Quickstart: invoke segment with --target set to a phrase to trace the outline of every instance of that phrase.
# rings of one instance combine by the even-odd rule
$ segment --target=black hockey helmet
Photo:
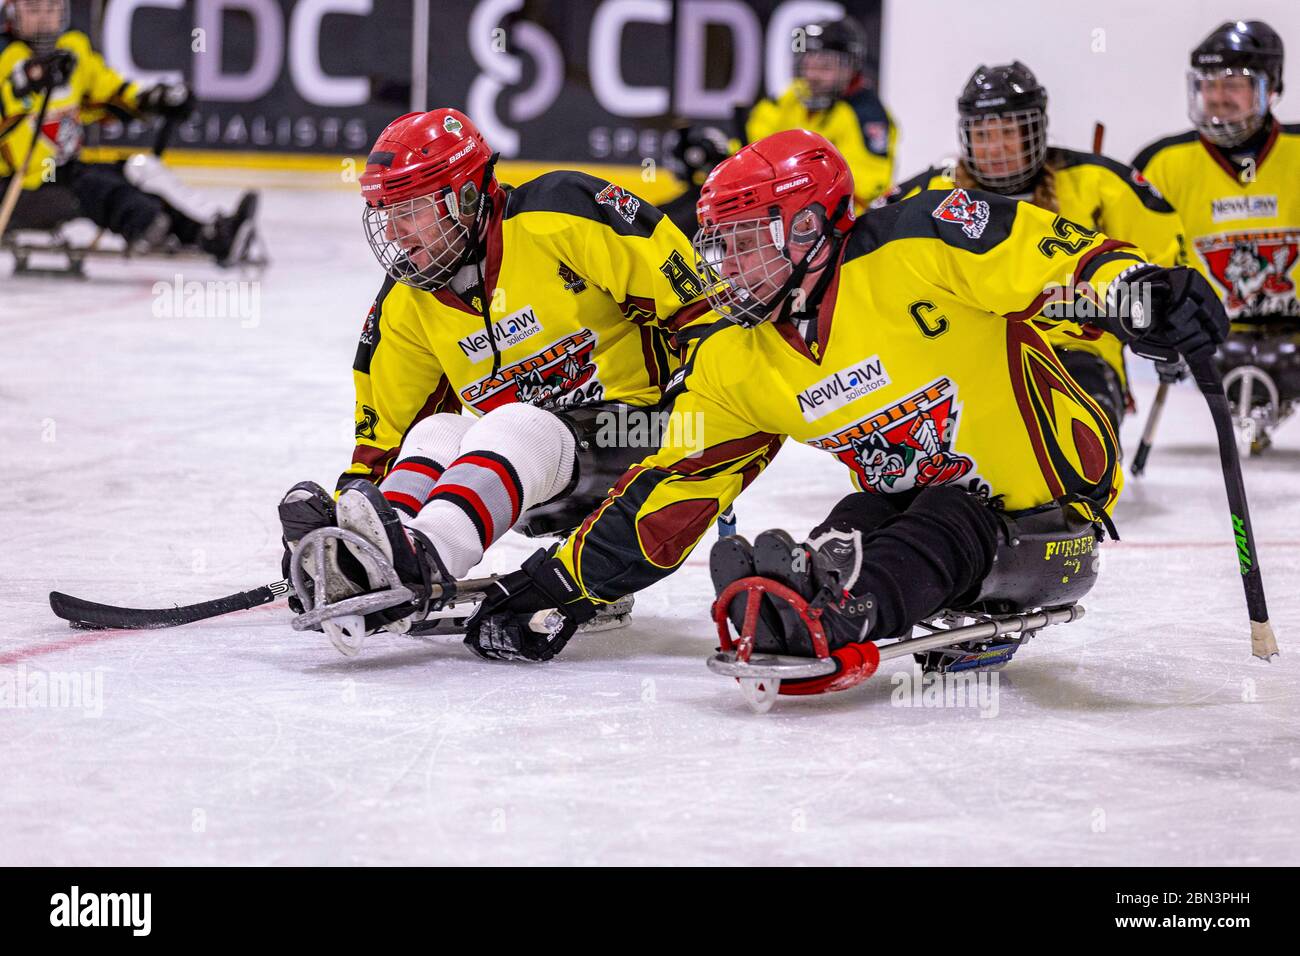
[[[729,142],[726,133],[716,126],[694,124],[677,128],[676,138],[667,157],[667,165],[673,174],[686,181],[701,182],[713,168],[730,154]]]
[[[4,0],[0,18],[5,32],[28,44],[37,55],[43,55],[52,51],[61,35],[70,28],[70,11],[69,0]]]
[[[795,30],[793,39],[794,61],[794,75],[805,82],[804,103],[810,109],[818,110],[828,108],[860,80],[866,68],[870,43],[866,29],[854,18],[845,16],[838,20],[810,23]],[[823,74],[818,66],[831,68]]]
[[[1260,129],[1283,85],[1284,46],[1280,37],[1266,22],[1252,21],[1227,21],[1213,30],[1191,53],[1188,75],[1189,117],[1203,137],[1218,145],[1228,147],[1239,144]],[[1243,93],[1248,85],[1252,92],[1252,103],[1243,109],[1241,103],[1222,91],[1228,83],[1236,83]]]
[[[976,67],[958,99],[959,139],[963,163],[982,187],[1005,194],[1014,194],[1026,188],[1038,175],[1046,158],[1047,146],[1047,93],[1030,69],[1018,60],[1008,64]],[[1007,142],[1018,135],[1018,143]]]

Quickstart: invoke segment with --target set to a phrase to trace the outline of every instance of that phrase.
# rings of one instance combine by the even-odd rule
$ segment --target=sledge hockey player
[[[375,543],[404,576],[445,582],[464,576],[491,544],[513,526],[530,535],[563,534],[578,526],[624,470],[657,446],[657,406],[678,363],[674,334],[709,313],[689,242],[658,210],[616,185],[575,171],[551,172],[511,190],[494,176],[495,156],[469,117],[446,108],[404,115],[380,134],[361,177],[365,230],[372,250],[388,274],[365,321],[354,363],[357,443],[351,465],[339,480],[337,506],[320,486],[307,481],[292,488],[280,506],[287,546],[293,546],[308,532],[334,523]],[[368,591],[381,580],[371,558],[330,543],[329,579],[312,585],[313,601],[321,586],[330,601]],[[325,623],[339,649],[352,654],[366,629]],[[367,624],[403,631],[410,612]]]
[[[860,643],[896,636],[938,610],[984,600],[1025,607],[1072,603],[1091,586],[1097,569],[1089,559],[1121,484],[1115,436],[1105,415],[1067,373],[1034,324],[1046,285],[1095,289],[1106,309],[1100,322],[1149,357],[1202,356],[1223,338],[1227,319],[1206,280],[1193,270],[1152,265],[1130,246],[1029,204],[982,192],[929,191],[854,221],[852,173],[828,141],[808,131],[786,131],[746,147],[717,167],[703,188],[695,246],[703,273],[717,279],[705,293],[721,320],[698,343],[667,389],[677,415],[703,423],[702,451],[671,441],[620,477],[609,496],[555,552],[540,552],[493,584],[469,625],[466,643],[485,657],[550,660],[601,605],[653,584],[677,569],[720,512],[759,476],[788,435],[830,453],[847,465],[860,491],[839,502],[811,540],[815,586],[833,580],[832,624],[836,659],[851,665]],[[754,572],[777,574],[734,537],[721,540],[713,562],[717,587]],[[424,547],[418,569],[398,569],[404,583],[442,582],[445,561]],[[762,639],[768,651],[799,654],[800,635],[777,620]],[[542,626],[534,615],[552,607],[561,620]]]
[[[251,238],[257,196],[247,192],[233,213],[226,214],[172,177],[154,155],[137,154],[123,163],[85,163],[79,158],[86,126],[111,114],[126,119],[136,116],[158,116],[177,123],[192,113],[195,99],[185,84],[157,84],[147,89],[125,79],[106,64],[84,33],[69,29],[68,0],[5,0],[0,41],[0,182],[3,187],[31,154],[21,196],[8,229],[53,230],[69,220],[83,216],[123,238],[133,252],[161,251],[178,247],[197,249],[224,265],[241,256]],[[33,120],[48,99],[39,133],[33,130]]]
[[[806,25],[794,40],[794,81],[777,100],[762,99],[750,111],[743,124],[744,143],[751,143],[782,130],[806,129],[824,136],[841,152],[851,168],[855,183],[855,199],[859,212],[892,184],[897,131],[892,118],[872,88],[866,71],[869,42],[865,28],[849,15],[836,20]]]
[[[1159,140],[1141,151],[1133,163],[1180,213],[1197,264],[1214,283],[1233,326],[1217,357],[1229,396],[1236,401],[1244,442],[1255,453],[1270,445],[1270,433],[1300,397],[1300,302],[1296,288],[1300,250],[1300,124],[1281,124],[1272,112],[1283,91],[1284,48],[1280,36],[1264,22],[1254,20],[1225,22],[1213,30],[1191,53],[1188,75],[1188,112],[1195,129]]]
[[[905,181],[877,201],[878,205],[906,198],[926,189],[981,189],[1033,203],[1068,220],[1134,244],[1156,264],[1170,266],[1186,265],[1182,227],[1174,210],[1134,168],[1105,156],[1047,145],[1047,92],[1027,66],[1018,61],[1008,64],[976,67],[958,98],[960,156]],[[1117,435],[1129,399],[1122,341],[1096,327],[1069,322],[1044,322],[1041,330],[1072,377],[1085,388],[1109,418]]]

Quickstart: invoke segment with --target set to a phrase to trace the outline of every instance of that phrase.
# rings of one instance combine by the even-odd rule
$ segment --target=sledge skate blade
[[[380,550],[356,533],[335,527],[323,527],[308,533],[297,543],[290,563],[291,581],[306,611],[291,622],[293,628],[300,631],[313,629],[331,620],[365,615],[415,600],[413,592],[403,584],[395,571]],[[328,551],[340,543],[346,544],[354,555],[364,555],[369,565],[381,572],[380,583],[385,589],[331,601],[327,587],[308,588],[308,581],[328,582],[332,576],[326,561]],[[340,622],[340,635],[348,625]],[[307,569],[309,562],[314,570],[309,576]],[[339,646],[332,633],[331,638]]]
[[[831,659],[777,655],[754,654],[746,661],[740,659],[738,650],[718,652],[706,662],[709,670],[720,675],[745,680],[774,680],[815,678],[832,674],[836,669],[836,662]]]

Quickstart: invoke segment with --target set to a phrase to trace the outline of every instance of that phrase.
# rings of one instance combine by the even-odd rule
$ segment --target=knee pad
[[[515,471],[523,490],[524,508],[549,500],[564,491],[573,476],[575,440],[570,428],[554,413],[534,406],[520,403],[500,406],[473,423],[461,440],[460,453],[485,452],[499,456],[509,462]]]
[[[200,224],[214,222],[222,212],[216,204],[197,191],[183,184],[152,154],[138,153],[133,155],[123,163],[123,174],[126,180],[141,191],[161,199],[178,212]]]
[[[462,415],[451,413],[441,413],[428,416],[410,427],[402,443],[399,459],[416,456],[435,462],[440,469],[444,469],[459,455],[462,441],[465,435],[474,424],[474,420]]]

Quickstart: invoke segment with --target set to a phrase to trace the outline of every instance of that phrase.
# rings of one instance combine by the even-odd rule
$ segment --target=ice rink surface
[[[231,315],[166,316],[177,272],[165,264],[91,264],[88,282],[8,278],[9,256],[0,257],[0,459],[10,483],[0,505],[0,678],[10,689],[1,712],[0,864],[1220,864],[1300,864],[1300,495],[1300,421],[1285,425],[1275,450],[1245,466],[1264,575],[1283,656],[1270,665],[1253,659],[1209,414],[1190,385],[1175,389],[1145,479],[1130,481],[1115,516],[1124,541],[1105,546],[1102,575],[1081,622],[1043,632],[1002,672],[986,706],[901,706],[912,668],[893,661],[867,683],[839,695],[783,700],[767,716],[749,712],[734,685],[704,669],[715,639],[705,613],[712,596],[704,564],[712,532],[680,572],[640,596],[628,629],[576,638],[555,663],[529,666],[481,662],[455,643],[429,644],[381,634],[353,661],[340,657],[321,636],[294,633],[283,603],[167,632],[73,632],[48,611],[51,588],[112,603],[153,606],[207,599],[279,578],[277,499],[287,486],[308,477],[331,486],[351,452],[351,362],[359,329],[381,277],[364,243],[355,193],[285,180],[264,192],[261,218],[274,264]],[[738,505],[742,534],[776,525],[804,534],[848,488],[847,472],[830,457],[790,443]],[[52,706],[22,688],[81,680],[81,706]],[[536,545],[512,533],[489,556],[489,570],[510,570]],[[1139,413],[1125,424],[1125,447],[1131,454],[1155,381],[1138,372]],[[237,277],[187,265],[180,282]]]

